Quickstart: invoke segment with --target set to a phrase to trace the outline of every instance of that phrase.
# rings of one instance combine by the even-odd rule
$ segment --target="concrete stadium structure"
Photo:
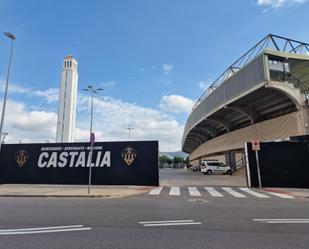
[[[285,140],[292,136],[309,135],[309,44],[291,39],[270,34],[258,43],[228,68],[204,93],[194,106],[185,126],[182,141],[182,151],[189,153],[190,161],[194,164],[198,164],[200,160],[209,158],[222,160],[235,165],[242,157],[245,142],[257,139],[262,141],[279,140]]]

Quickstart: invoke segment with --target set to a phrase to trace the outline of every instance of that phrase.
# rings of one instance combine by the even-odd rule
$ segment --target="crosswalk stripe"
[[[246,196],[236,191],[229,187],[222,187],[223,191],[224,190],[233,196],[239,198],[246,198]]]
[[[189,194],[192,196],[201,196],[201,194],[196,187],[188,187]]]
[[[212,187],[205,187],[206,191],[208,191],[209,194],[214,197],[222,197],[224,196]]]
[[[261,198],[268,198],[270,197],[263,194],[252,190],[248,188],[242,188],[240,187],[239,189],[256,197]]]
[[[169,194],[169,195],[176,196],[180,196],[180,188],[178,187],[171,187]]]
[[[271,192],[267,191],[268,194],[274,195],[281,198],[290,199],[294,199],[294,197],[286,194],[280,193]]]
[[[161,192],[163,188],[164,187],[159,187],[152,189],[149,193],[149,195],[159,195]]]

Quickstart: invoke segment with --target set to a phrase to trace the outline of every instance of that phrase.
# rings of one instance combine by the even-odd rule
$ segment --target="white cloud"
[[[173,151],[180,150],[181,144],[181,139],[183,131],[183,125],[179,124],[172,116],[164,114],[164,112],[156,109],[143,107],[136,104],[126,102],[109,97],[96,97],[94,100],[94,129],[97,141],[111,141],[128,140],[128,132],[125,128],[129,126],[135,128],[131,133],[131,138],[134,140],[159,140],[160,148],[161,151]],[[89,134],[89,110],[90,98],[87,96],[81,95],[78,101],[79,113],[77,123],[76,137],[78,141],[83,141],[88,140]]]
[[[198,83],[199,88],[200,88],[204,91],[209,87],[211,83],[212,83],[210,79],[205,80],[201,81]]]
[[[57,88],[50,88],[48,89],[43,91],[39,90],[36,90],[32,91],[32,94],[46,99],[48,103],[50,103],[58,101],[59,97],[59,89]]]
[[[100,85],[103,87],[111,87],[115,86],[117,82],[113,80],[109,80],[111,81],[106,81],[101,83]]]
[[[174,65],[170,64],[163,64],[162,69],[164,74],[167,74],[171,73],[172,69],[173,69]]]
[[[13,83],[10,83],[8,87],[9,94],[10,93],[15,93],[22,94],[20,93],[26,94],[32,96],[34,95],[45,99],[48,103],[50,103],[58,101],[59,95],[59,89],[57,88],[50,88],[44,91],[35,89],[36,88],[24,87],[20,86]],[[0,79],[0,91],[3,92],[5,91],[5,81],[2,79]]]
[[[180,95],[164,95],[161,99],[160,106],[161,110],[165,111],[163,112],[182,113],[190,113],[194,104],[194,101],[190,99]]]
[[[130,126],[135,128],[130,135],[133,140],[159,140],[160,151],[173,151],[180,150],[181,146],[181,140],[184,126],[173,117],[170,113],[189,112],[193,104],[193,101],[182,96],[176,95],[169,95],[163,97],[161,101],[160,108],[147,108],[134,103],[126,102],[109,97],[96,96],[94,100],[94,129],[97,141],[116,141],[128,139],[128,131],[124,128]],[[42,97],[50,101],[55,101],[58,97],[58,89],[51,88],[46,90],[36,90],[31,93],[33,97],[30,104],[25,102],[8,100],[4,127],[4,131],[8,132],[6,139],[6,143],[19,143],[20,139],[23,143],[44,142],[46,141],[55,142],[56,133],[57,113],[46,109],[39,108],[34,104],[37,97]],[[77,106],[78,110],[75,133],[75,141],[88,141],[89,137],[89,129],[90,119],[89,112],[90,97],[80,92]],[[30,89],[14,86],[15,92],[30,94]]]
[[[281,7],[286,5],[301,4],[309,1],[307,0],[257,0],[257,4],[261,6],[268,6],[274,8],[276,8]]]
[[[9,100],[8,99],[7,103],[5,119],[4,126],[4,131],[9,133],[6,139],[7,142],[19,142],[20,139],[23,142],[42,142],[46,140],[54,140],[56,130],[57,114],[53,112],[27,110],[25,104],[21,102],[17,102]]]

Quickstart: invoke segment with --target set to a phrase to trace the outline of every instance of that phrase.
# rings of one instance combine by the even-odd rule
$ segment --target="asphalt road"
[[[147,194],[132,197],[117,199],[85,199],[21,198],[0,198],[0,249],[39,248],[75,248],[106,248],[110,249],[127,248],[133,249],[168,248],[186,249],[207,248],[254,248],[307,249],[309,245],[309,223],[291,224],[287,223],[275,224],[252,220],[255,219],[287,219],[296,218],[300,219],[309,218],[309,200],[304,198],[284,199],[275,197],[263,199],[252,196],[245,198],[238,198],[227,195],[221,198],[212,197],[204,193],[199,197],[193,197],[183,190],[180,196],[170,196],[166,188],[160,195],[151,196]],[[84,227],[70,228],[76,231],[68,231],[66,227],[56,232],[49,228],[42,233],[41,227],[47,227],[70,226],[71,225],[80,225]],[[1,235],[5,229],[37,228],[37,230],[18,230],[22,233],[31,231],[35,233],[17,234],[16,230],[7,235]],[[139,222],[171,221],[173,225]],[[156,224],[160,226],[143,226]],[[175,225],[175,221],[181,224]]]

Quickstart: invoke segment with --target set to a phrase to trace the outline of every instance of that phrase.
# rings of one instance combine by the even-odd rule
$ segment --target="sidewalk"
[[[0,197],[61,197],[90,198],[119,198],[142,194],[149,191],[153,187],[143,186],[110,186],[100,185],[92,186],[90,194],[88,194],[88,185],[50,185],[28,184],[4,184],[0,186]]]

